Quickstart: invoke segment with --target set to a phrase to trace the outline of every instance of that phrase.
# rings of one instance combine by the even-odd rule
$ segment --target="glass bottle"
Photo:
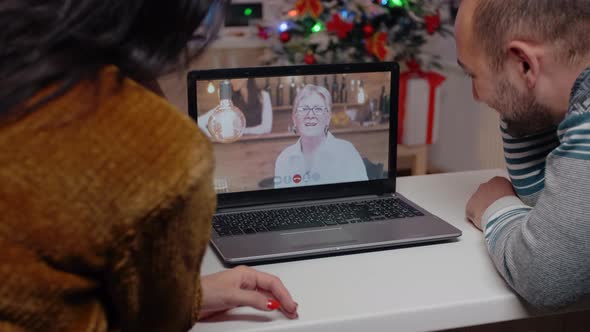
[[[360,104],[364,104],[366,101],[366,97],[364,89],[364,85],[363,80],[359,80],[358,84],[357,97],[357,103]]]
[[[339,88],[337,80],[337,75],[334,75],[333,77],[331,90],[332,100],[333,103],[338,103],[340,102],[339,95]]]
[[[294,100],[296,95],[297,90],[295,82],[294,77],[291,77],[291,79],[289,91],[289,105],[293,105]]]
[[[263,89],[265,91],[269,94],[269,97],[272,103],[273,100],[272,97],[272,90],[270,82],[270,78],[268,76],[265,81],[265,85]]]
[[[304,75],[302,81],[299,85],[297,89],[297,93],[298,95],[300,91],[304,89],[303,88],[307,85],[307,77],[305,76]]]
[[[283,92],[284,86],[281,79],[282,78],[278,78],[277,86],[276,99],[276,106],[282,106],[283,104]]]
[[[381,113],[384,113],[385,97],[385,86],[383,86],[381,90],[381,92],[379,100],[379,108],[378,108]]]
[[[343,75],[342,77],[340,91],[340,102],[343,103],[348,103],[348,90],[346,84],[346,75]]]
[[[376,124],[380,123],[381,119],[381,112],[377,107],[377,102],[375,98],[371,98],[368,103],[368,107],[369,113],[371,117],[371,121],[375,124]]]

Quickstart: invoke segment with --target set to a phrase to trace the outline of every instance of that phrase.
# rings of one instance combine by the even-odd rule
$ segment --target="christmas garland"
[[[284,16],[277,26],[258,26],[258,34],[260,38],[272,41],[272,53],[262,60],[266,64],[298,64],[368,62],[377,61],[420,62],[421,47],[426,43],[426,36],[440,34],[444,36],[452,34],[447,24],[441,21],[440,10],[443,4],[443,0],[381,0],[377,1],[365,0],[350,1],[334,0],[330,1],[312,0],[285,1]]]

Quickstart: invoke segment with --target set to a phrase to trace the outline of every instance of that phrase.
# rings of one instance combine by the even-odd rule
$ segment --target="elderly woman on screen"
[[[329,130],[332,111],[332,99],[328,90],[322,87],[307,84],[298,94],[295,99],[292,114],[292,118],[296,132],[300,135],[300,139],[294,144],[283,150],[278,157],[275,164],[275,175],[274,182],[275,188],[280,188],[365,181],[368,180],[366,169],[360,154],[351,143],[334,137]]]

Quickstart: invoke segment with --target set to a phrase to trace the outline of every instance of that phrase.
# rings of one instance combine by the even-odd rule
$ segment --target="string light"
[[[389,6],[393,8],[394,7],[403,7],[405,5],[405,1],[403,0],[389,0]]]
[[[312,32],[316,33],[322,31],[323,29],[324,28],[322,23],[321,22],[317,22],[311,29]]]
[[[285,22],[284,22],[279,25],[279,29],[282,33],[283,32],[287,30],[288,30],[288,24]]]

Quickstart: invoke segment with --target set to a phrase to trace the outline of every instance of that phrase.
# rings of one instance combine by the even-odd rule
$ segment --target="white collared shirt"
[[[274,182],[275,188],[281,188],[353,182],[367,181],[368,179],[366,168],[360,155],[353,145],[347,141],[335,138],[331,133],[328,133],[327,138],[318,148],[313,155],[309,169],[307,169],[301,145],[301,140],[283,150],[276,160],[275,167],[275,175]]]

